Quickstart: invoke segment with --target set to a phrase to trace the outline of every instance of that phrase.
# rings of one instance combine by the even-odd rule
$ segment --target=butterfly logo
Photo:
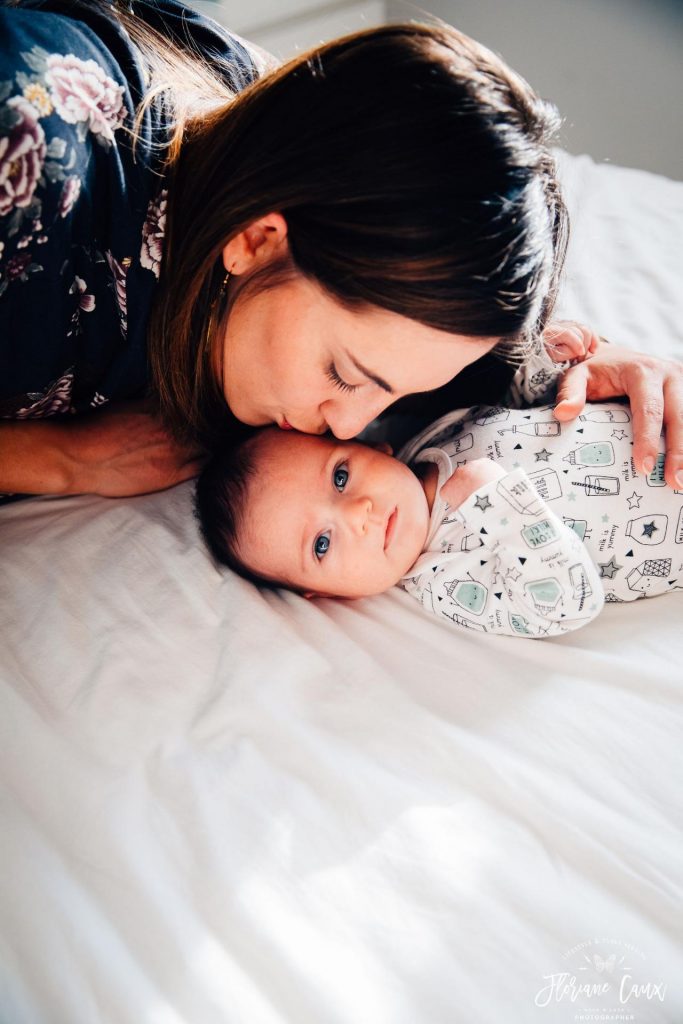
[[[613,973],[616,962],[616,954],[612,954],[608,957],[604,958],[597,953],[592,956],[593,967],[594,966],[598,973]]]

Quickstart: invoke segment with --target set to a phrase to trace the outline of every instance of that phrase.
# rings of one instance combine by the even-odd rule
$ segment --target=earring
[[[219,290],[212,302],[210,307],[203,347],[204,352],[209,354],[218,319],[218,309],[223,306],[227,291],[228,283],[231,276],[231,270],[226,271],[226,272]]]

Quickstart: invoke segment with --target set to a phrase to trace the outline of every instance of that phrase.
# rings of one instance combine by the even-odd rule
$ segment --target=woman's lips
[[[281,430],[292,430],[294,429],[291,424],[287,420],[284,416],[279,424]]]
[[[384,545],[384,550],[386,550],[390,544],[395,530],[398,511],[396,507],[388,518],[386,529]]]

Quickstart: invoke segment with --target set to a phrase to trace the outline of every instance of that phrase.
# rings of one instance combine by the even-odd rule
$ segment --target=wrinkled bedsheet
[[[449,630],[400,591],[359,602],[306,601],[292,594],[266,593],[213,567],[201,546],[191,511],[191,485],[128,500],[40,498],[0,508],[0,801],[0,1020],[9,1024],[561,1024],[590,1020],[677,1024],[683,1021],[681,719],[683,696],[683,593],[607,608],[595,624],[560,639],[536,642]],[[588,321],[614,342],[683,358],[683,184],[566,155],[561,161],[574,224],[561,312]]]

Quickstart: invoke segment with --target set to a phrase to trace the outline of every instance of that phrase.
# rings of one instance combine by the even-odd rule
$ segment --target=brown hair
[[[186,124],[185,139],[171,171],[166,247],[159,293],[150,325],[149,347],[153,381],[164,413],[175,430],[210,442],[227,421],[228,410],[215,376],[212,344],[223,271],[221,253],[226,241],[264,213],[279,210],[287,219],[293,270],[312,277],[345,306],[376,305],[444,331],[518,342],[544,322],[551,307],[564,254],[566,217],[547,140],[557,124],[556,113],[493,53],[448,26],[410,24],[370,29],[316,48],[262,78],[228,103]]]
[[[265,589],[285,588],[301,593],[301,589],[286,582],[254,571],[245,563],[240,550],[240,536],[247,518],[249,485],[256,477],[258,469],[258,448],[260,439],[266,436],[268,431],[278,429],[266,427],[244,431],[236,442],[224,447],[212,457],[202,470],[195,488],[194,511],[204,541],[215,562],[230,569],[243,578]]]
[[[151,74],[138,114],[141,118],[151,102],[163,103],[171,140],[168,150],[169,189],[165,253],[148,335],[152,388],[169,423],[179,435],[213,443],[233,423],[216,375],[218,326],[224,315],[221,252],[228,240],[261,215],[278,210],[287,220],[291,260],[276,273],[309,275],[345,306],[376,305],[449,333],[498,337],[512,349],[544,324],[553,304],[566,243],[567,219],[547,144],[558,122],[556,112],[495,54],[447,25],[391,25],[360,32],[313,49],[243,88],[247,79],[217,54],[213,63],[201,54],[184,28],[166,38],[163,19],[152,4],[139,8],[122,0],[65,0],[65,7],[95,9],[102,17],[117,17],[139,47]],[[272,281],[267,273],[255,285],[266,288]]]

